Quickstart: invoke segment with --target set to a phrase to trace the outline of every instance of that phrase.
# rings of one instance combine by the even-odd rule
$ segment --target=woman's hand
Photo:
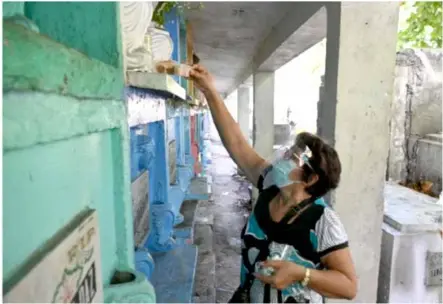
[[[351,300],[356,297],[358,286],[355,271],[350,254],[349,248],[344,248],[332,252],[328,254],[321,259],[322,263],[327,268],[322,270],[311,269],[308,287],[324,296],[329,298],[346,299]],[[265,283],[269,284],[273,287],[279,289],[284,289],[293,283],[303,281],[305,277],[306,268],[289,261],[268,261],[263,264],[266,267],[273,267],[275,271],[273,276],[265,276],[256,274],[256,277]]]
[[[299,265],[295,263],[289,261],[279,260],[268,260],[262,263],[262,267],[272,267],[274,270],[274,274],[271,276],[266,276],[259,274],[255,274],[256,277],[265,283],[270,284],[274,288],[281,290],[286,288],[295,282],[301,281],[304,279],[306,268]]]
[[[207,70],[207,69],[200,65],[193,65],[189,75],[190,75],[190,79],[194,81],[195,85],[205,94],[209,92],[214,89],[214,85],[212,76],[210,74]]]

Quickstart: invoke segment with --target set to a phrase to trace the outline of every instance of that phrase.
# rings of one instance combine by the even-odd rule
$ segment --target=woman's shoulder
[[[342,223],[338,214],[331,205],[326,202],[323,198],[322,198],[315,200],[314,204],[319,212],[319,221],[321,220],[325,222],[327,224]]]
[[[347,234],[344,226],[337,212],[330,206],[326,205],[323,209],[323,211],[321,215],[318,219],[315,225],[315,230],[318,235],[321,235],[330,242],[337,243],[343,243],[347,242]]]
[[[329,228],[332,226],[339,228],[340,230],[344,230],[344,227],[342,223],[339,215],[330,204],[329,204],[322,198],[318,198],[314,203],[314,207],[316,215],[316,227],[318,230],[321,226],[322,229]]]

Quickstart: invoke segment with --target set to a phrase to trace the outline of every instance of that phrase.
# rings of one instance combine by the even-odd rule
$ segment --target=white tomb
[[[393,183],[387,183],[385,187],[385,206],[380,263],[377,303],[442,303],[442,239],[440,235],[440,231],[442,224],[442,206],[438,204],[436,199]]]

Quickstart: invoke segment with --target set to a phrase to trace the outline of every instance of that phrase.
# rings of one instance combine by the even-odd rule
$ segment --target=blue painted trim
[[[153,111],[152,115],[157,115],[156,111],[164,111],[164,118],[145,124],[137,125],[130,128],[131,172],[131,179],[134,180],[145,171],[149,171],[149,180],[150,228],[144,247],[151,252],[164,252],[188,244],[188,240],[180,237],[175,239],[173,227],[183,221],[183,217],[179,212],[194,174],[193,169],[194,162],[191,153],[190,120],[190,110],[183,107],[175,107],[171,102],[166,100],[166,95],[152,90],[128,87],[125,91],[126,97],[131,96],[133,101],[146,103],[149,108],[151,102]],[[171,140],[175,140],[177,149],[177,183],[170,186],[168,144]],[[150,261],[142,251],[136,253],[140,271],[148,276],[152,271]]]
[[[177,101],[171,100],[169,100],[166,105],[166,113],[168,118],[172,118],[181,116],[183,107],[181,106],[175,106],[177,105]],[[184,103],[183,104],[184,106]]]
[[[152,253],[159,252],[165,252],[173,249],[177,247],[176,243],[173,237],[173,233],[174,213],[173,213],[170,205],[159,202],[154,202],[150,207],[150,220],[149,224],[150,228],[147,239],[143,247],[146,248]]]
[[[179,40],[180,48],[180,57],[182,61],[180,62],[185,63],[187,58],[187,46],[186,31],[186,27],[184,24],[180,24],[179,30],[180,32]],[[187,87],[187,79],[182,77],[180,77],[180,81],[179,82],[182,87],[188,92]]]
[[[177,116],[172,118],[168,116],[168,141],[175,140],[176,144],[176,181],[173,181],[174,185],[171,185],[169,192],[169,201],[172,206],[173,211],[175,216],[174,226],[178,225],[182,223],[184,219],[182,214],[180,214],[181,205],[182,205],[185,195],[186,188],[183,190],[183,179],[188,178],[184,175],[180,173],[183,171],[177,170],[184,164],[183,143],[182,127],[180,123],[183,110],[176,109],[172,110],[172,106],[168,106],[167,114],[172,113]]]
[[[150,280],[154,271],[155,267],[155,264],[153,259],[151,255],[148,250],[144,248],[140,248],[135,251],[135,264],[136,270],[144,274],[148,280]]]
[[[191,138],[190,113],[189,109],[184,109],[184,132],[185,152],[185,157],[191,156]],[[187,164],[190,164],[188,161]]]
[[[164,120],[148,124],[148,133],[155,144],[154,150],[155,161],[151,162],[148,169],[150,174],[149,183],[150,222],[150,227],[147,240],[144,246],[152,252],[167,251],[176,247],[175,242],[172,236],[175,216],[169,200],[169,182],[168,157],[166,149],[166,133]]]
[[[181,110],[179,116],[175,117],[175,126],[177,149],[176,153],[177,161],[177,167],[183,166],[185,163],[185,153],[184,148],[185,150],[184,133],[184,124],[183,111]]]
[[[174,214],[174,226],[181,224],[183,222],[184,218],[182,214],[180,214],[180,209],[182,204],[184,200],[185,195],[184,191],[181,190],[179,185],[173,185],[172,187],[171,185],[169,192],[170,202],[172,206],[172,210]]]
[[[209,150],[208,144],[209,145],[210,144],[210,140],[208,139],[209,135],[209,117],[207,111],[206,111],[202,113],[202,147],[201,155],[202,165],[202,175],[207,177],[208,173],[208,167],[211,162],[208,156]]]
[[[131,157],[130,161],[131,165],[131,183],[135,180],[148,169],[149,163],[153,160],[154,156],[154,143],[151,137],[147,136],[147,125],[140,125],[130,129],[130,153]]]
[[[164,19],[165,19],[164,28],[168,31],[171,38],[173,42],[173,46],[172,59],[177,62],[182,62],[181,52],[180,35],[181,34],[180,27],[180,18],[176,8],[172,8],[169,12],[165,14]],[[180,77],[173,75],[174,80],[181,84],[180,81]]]
[[[203,133],[203,114],[201,113],[200,112],[197,116],[197,131],[199,147],[200,158],[200,160],[202,155],[203,142],[204,138]]]

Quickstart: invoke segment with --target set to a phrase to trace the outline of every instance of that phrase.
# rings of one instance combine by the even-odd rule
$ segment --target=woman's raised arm
[[[239,126],[232,117],[220,96],[215,88],[212,78],[205,68],[199,65],[194,65],[190,73],[190,78],[204,94],[207,100],[213,119],[215,125],[220,135],[222,142],[232,158],[245,174],[250,182],[256,185],[261,171],[266,167],[267,163],[249,144],[243,135]]]

